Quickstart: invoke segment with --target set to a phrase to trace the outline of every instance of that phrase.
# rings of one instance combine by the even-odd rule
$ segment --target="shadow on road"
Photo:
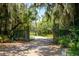
[[[58,56],[62,55],[61,52],[62,51],[60,47],[61,46],[51,44],[53,43],[53,40],[49,39],[42,39],[38,38],[40,39],[34,39],[34,40],[27,43],[28,42],[24,43],[1,43],[0,46],[0,55],[7,56],[11,56],[9,55],[15,56],[19,55],[17,56],[21,55],[19,56],[29,56],[27,55],[32,56],[37,56],[35,55],[40,56],[54,56],[58,55]]]

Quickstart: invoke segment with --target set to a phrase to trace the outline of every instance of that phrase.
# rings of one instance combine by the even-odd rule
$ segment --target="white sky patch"
[[[37,22],[41,21],[44,15],[46,10],[45,7],[41,7],[43,8],[36,10],[38,11],[38,15],[39,17],[37,21]]]

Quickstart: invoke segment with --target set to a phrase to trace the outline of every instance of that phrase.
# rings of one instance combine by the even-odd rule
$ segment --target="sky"
[[[36,20],[31,23],[34,25],[35,25],[35,22],[37,22],[37,23],[42,20],[44,14],[46,10],[45,7],[44,7],[37,9],[37,11],[39,16],[36,18],[38,18],[37,21]],[[28,9],[32,3],[28,3],[27,5]]]
[[[39,14],[40,19],[42,19],[42,17],[44,14],[46,10],[45,7],[43,7],[37,10],[38,12],[38,16]],[[28,7],[33,3],[28,3],[27,6]]]
[[[44,14],[46,10],[44,7],[39,10],[38,9],[38,14],[42,19],[42,17]]]

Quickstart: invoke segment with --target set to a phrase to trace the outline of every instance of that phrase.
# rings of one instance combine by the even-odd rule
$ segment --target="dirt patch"
[[[14,43],[0,43],[0,56],[62,56],[62,49],[60,45],[56,45],[52,44],[52,40],[46,39],[35,39],[35,40],[28,42],[20,42],[18,41]],[[51,44],[50,45],[50,43],[51,43]]]

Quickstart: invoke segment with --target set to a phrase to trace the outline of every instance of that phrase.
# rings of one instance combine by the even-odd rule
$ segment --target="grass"
[[[34,32],[30,32],[30,37],[32,40],[33,36],[42,36],[42,35],[35,35],[35,33]],[[48,35],[43,35],[44,36],[42,37],[53,38],[53,35],[51,34],[46,34]]]
[[[48,34],[44,37],[53,38],[53,35],[52,34]]]
[[[30,36],[31,35],[35,36],[35,33],[34,32],[30,32]]]

